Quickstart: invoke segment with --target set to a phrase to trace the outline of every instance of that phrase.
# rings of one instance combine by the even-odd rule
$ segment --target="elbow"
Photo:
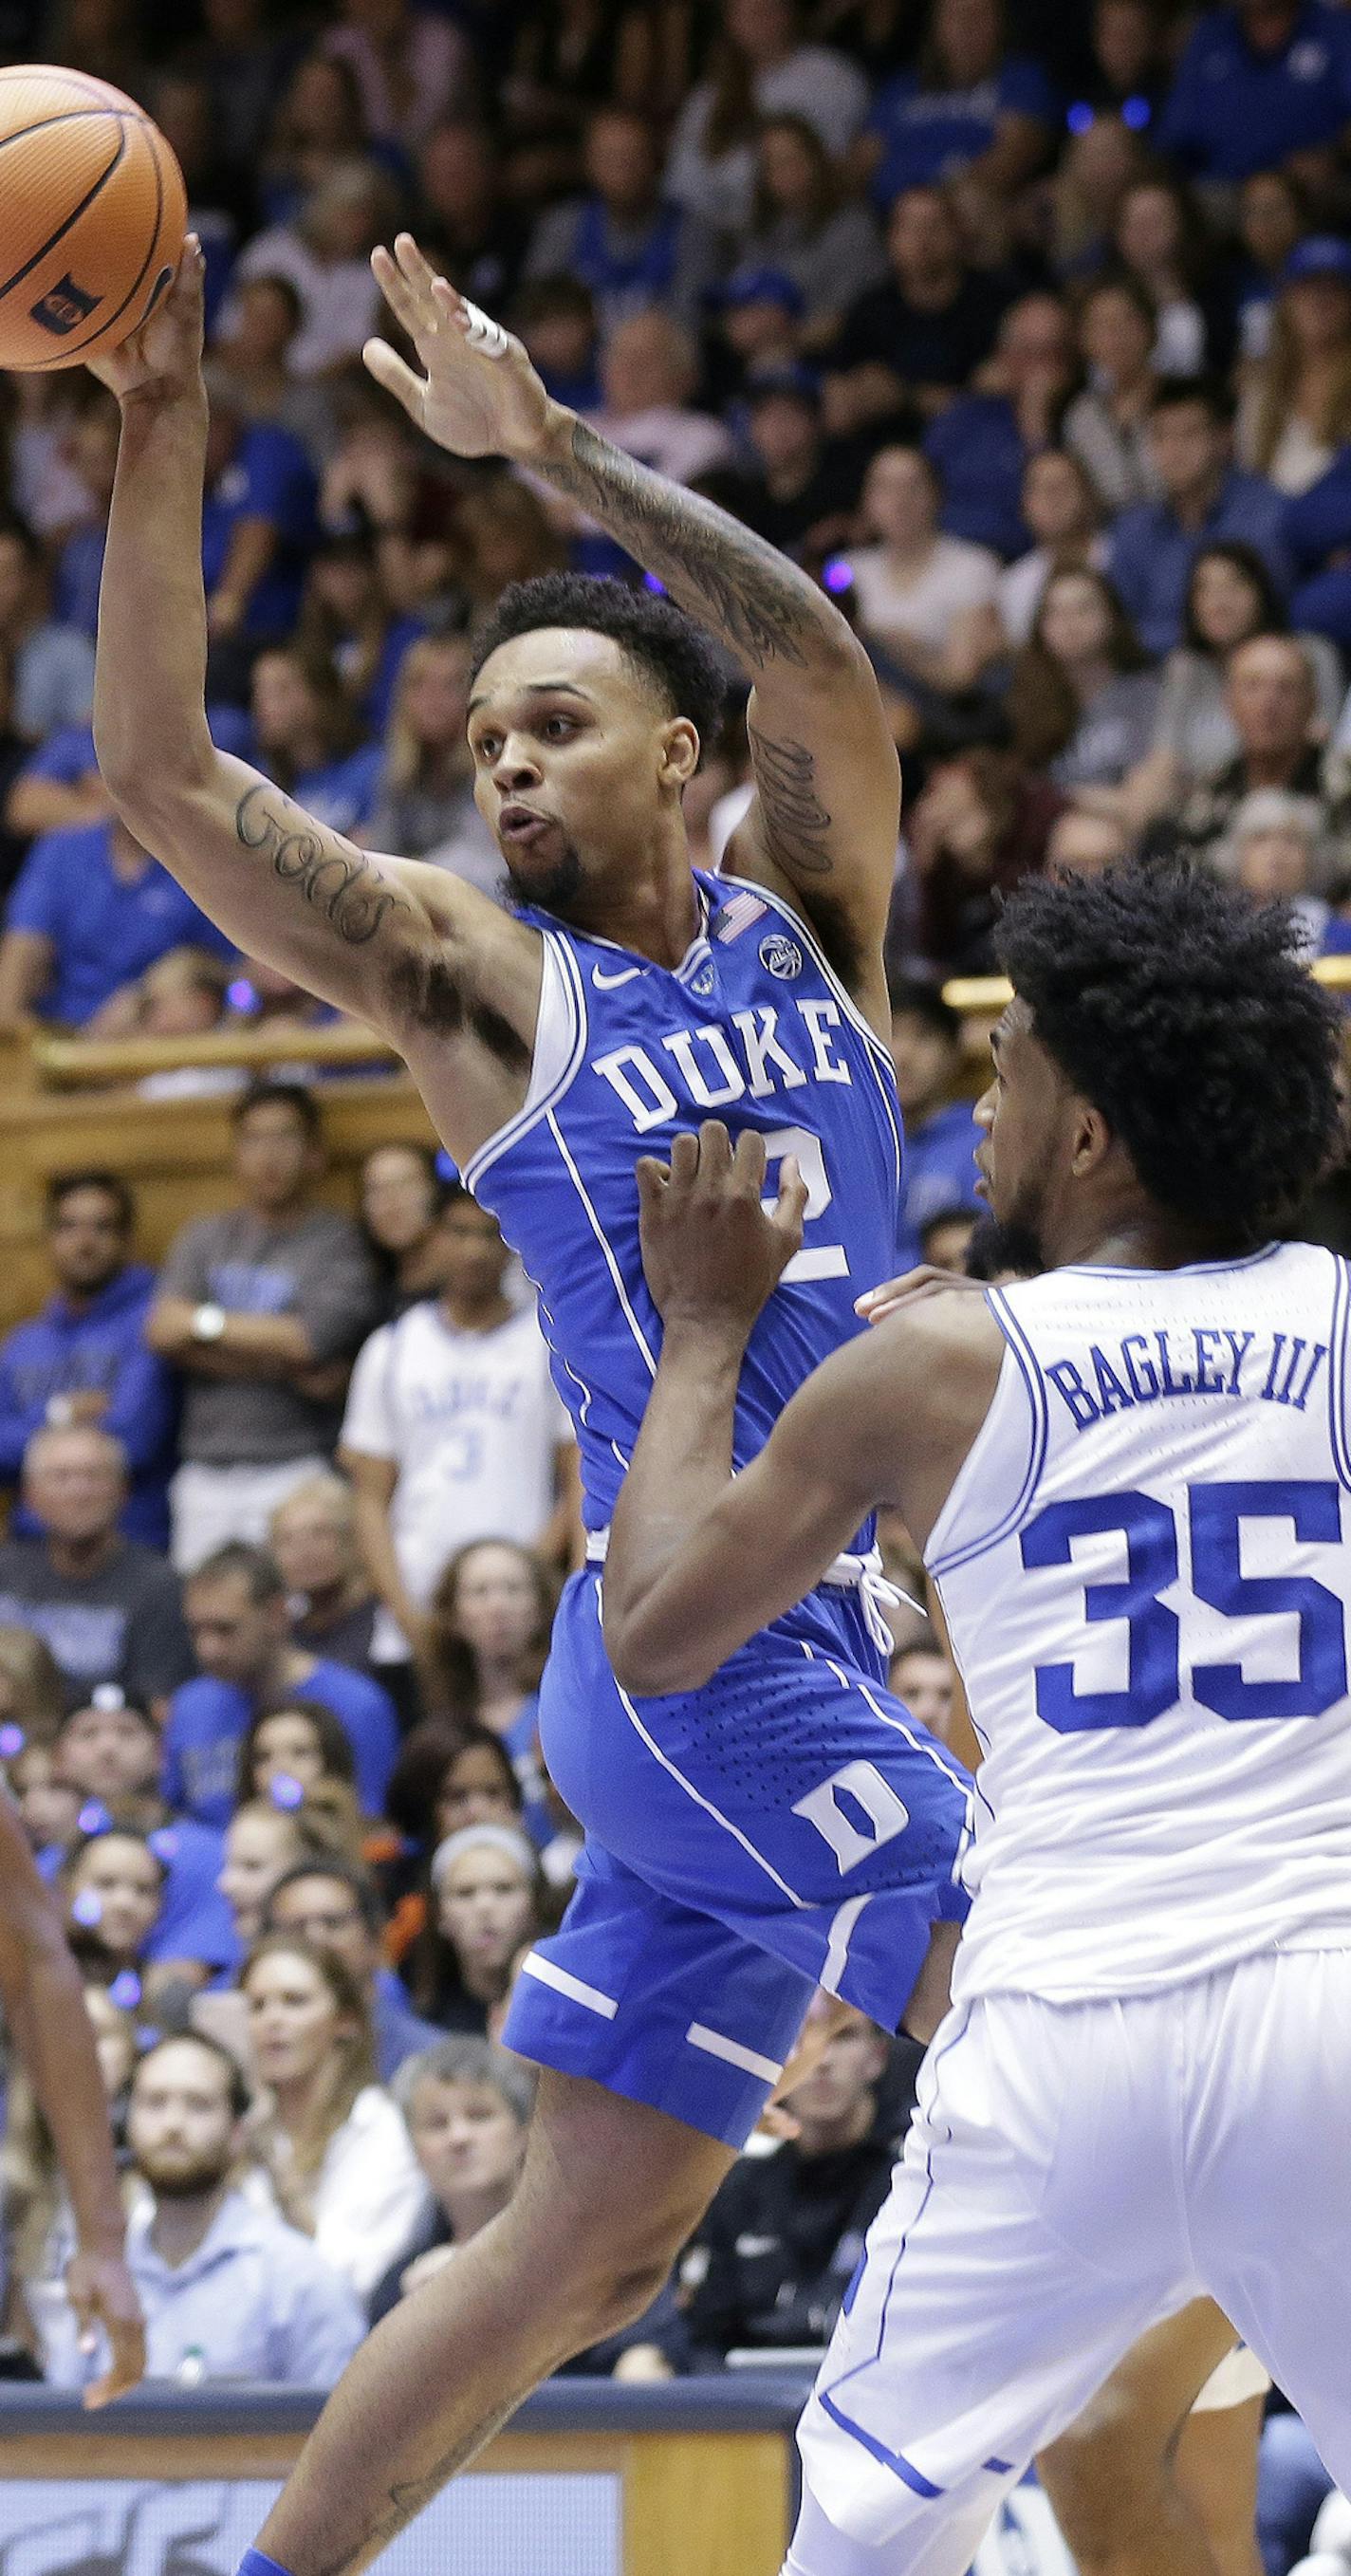
[[[602,1625],[607,1656],[619,1688],[628,1695],[645,1699],[680,1695],[703,1687],[717,1667],[693,1638],[669,1639],[662,1635],[659,1623],[641,1608],[614,1604],[607,1589],[602,1594]]]
[[[96,762],[109,798],[122,821],[134,832],[144,833],[165,817],[175,815],[208,786],[216,753],[204,721],[199,729],[163,729],[132,704],[112,718],[96,704],[93,729]]]

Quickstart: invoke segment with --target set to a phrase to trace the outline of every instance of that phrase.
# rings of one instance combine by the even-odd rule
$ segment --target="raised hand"
[[[752,1130],[741,1133],[734,1150],[725,1125],[707,1120],[698,1133],[677,1135],[668,1167],[647,1156],[637,1164],[642,1254],[649,1290],[667,1326],[676,1318],[705,1325],[731,1325],[747,1333],[800,1245],[807,1193],[795,1157],[783,1159],[777,1198],[771,1206],[763,1198],[767,1158],[763,1138]]]
[[[90,360],[90,371],[122,401],[145,398],[170,400],[201,390],[204,260],[198,236],[189,234],[174,278],[147,319],[118,348]]]
[[[371,253],[372,270],[395,316],[411,339],[426,374],[419,376],[382,338],[368,340],[362,354],[369,373],[396,399],[427,436],[451,452],[466,457],[497,455],[521,461],[541,451],[552,430],[569,417],[551,400],[521,343],[460,296],[448,282],[435,274],[409,234],[398,234],[392,252],[381,245]]]

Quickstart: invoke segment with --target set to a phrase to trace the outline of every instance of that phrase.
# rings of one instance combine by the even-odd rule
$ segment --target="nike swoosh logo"
[[[622,985],[636,977],[643,970],[631,968],[608,974],[598,966],[593,966],[592,975],[593,984],[597,989],[606,990]]]

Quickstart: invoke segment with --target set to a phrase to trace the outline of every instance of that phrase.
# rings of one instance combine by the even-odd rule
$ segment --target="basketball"
[[[131,98],[98,79],[59,66],[25,65],[0,68],[0,368],[46,372],[76,365],[115,347],[138,327],[169,283],[182,250],[186,219],[186,191],[176,157],[162,134]]]

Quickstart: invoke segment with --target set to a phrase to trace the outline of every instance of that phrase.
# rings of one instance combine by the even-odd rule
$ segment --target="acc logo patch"
[[[802,971],[803,955],[797,943],[785,935],[776,933],[765,937],[760,944],[759,953],[760,961],[771,975],[781,980],[794,980]]]
[[[67,273],[49,289],[30,310],[30,317],[54,336],[67,336],[91,316],[103,299],[78,287]]]

